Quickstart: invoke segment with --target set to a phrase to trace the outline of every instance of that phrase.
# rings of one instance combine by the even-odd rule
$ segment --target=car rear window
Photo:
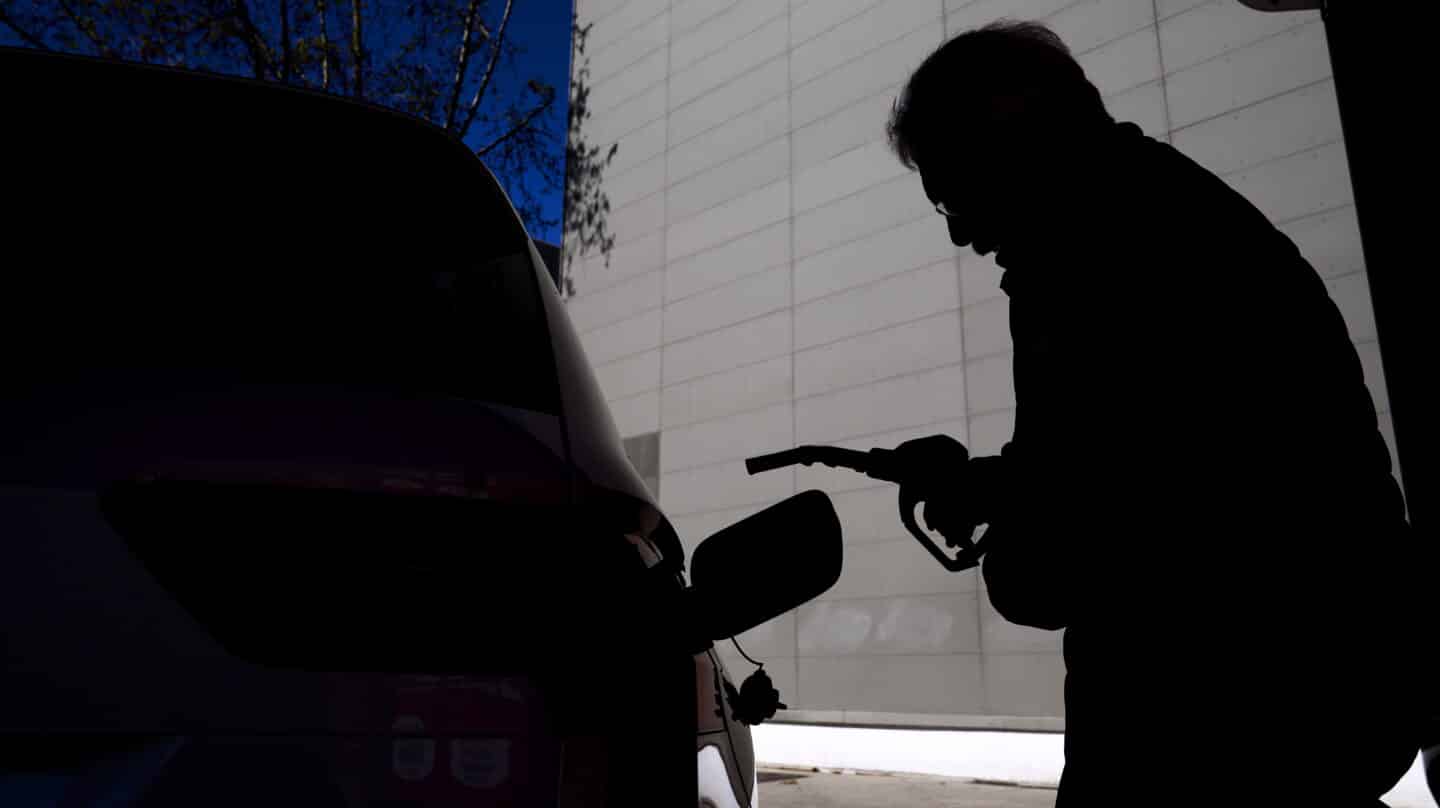
[[[8,265],[0,290],[8,308],[4,335],[30,377],[102,367],[158,371],[175,379],[211,375],[277,380],[327,381],[469,397],[545,412],[558,411],[558,391],[529,240],[499,186],[473,155],[437,131],[387,111],[271,86],[167,71],[58,59],[31,71],[7,99],[7,124],[0,133],[7,197]]]

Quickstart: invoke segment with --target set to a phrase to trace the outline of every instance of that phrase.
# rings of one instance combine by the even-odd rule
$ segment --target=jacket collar
[[[1108,206],[1102,204],[1101,193],[1122,193],[1116,188],[1126,171],[1124,164],[1134,152],[1136,139],[1147,137],[1137,124],[1123,121],[1108,129],[1087,147],[1087,159],[1076,167],[1076,174],[1057,182],[1056,196],[1051,199],[1066,208],[1056,214],[1047,232],[1032,232],[999,247],[994,256],[995,263],[1005,270],[1019,269],[1025,271],[1055,261],[1074,249],[1077,243],[1093,243],[1102,237],[1100,228],[1108,214]],[[1002,277],[1002,290],[1007,285]]]

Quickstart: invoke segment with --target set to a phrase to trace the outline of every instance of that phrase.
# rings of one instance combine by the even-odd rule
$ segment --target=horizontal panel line
[[[1329,282],[1352,278],[1358,275],[1365,275],[1367,270],[1363,269],[1351,270],[1334,276],[1326,277],[1322,277],[1322,281]],[[1378,338],[1368,338],[1368,339],[1357,341],[1356,345],[1373,342],[1378,342]]]
[[[1176,76],[1209,64],[1241,51],[1256,47],[1262,44],[1310,26],[1322,24],[1321,20],[1314,19],[1303,22],[1298,22],[1283,29],[1251,41],[1220,52],[1205,59],[1168,72],[1166,78]],[[1159,46],[1163,53],[1163,41]]]
[[[623,39],[650,22],[652,18],[647,18],[638,24],[605,41],[601,44],[587,45],[598,50]],[[640,0],[629,0],[617,6],[605,14],[590,20],[588,24],[593,25],[616,16],[622,11]]]
[[[785,96],[783,92],[776,92],[729,116],[720,123],[708,126],[683,139],[670,142],[667,148],[667,154],[676,150],[677,147],[685,145],[730,123],[739,118],[754,112],[763,106]],[[673,117],[676,111],[684,107],[671,110],[666,115]],[[669,126],[667,122],[667,137],[669,133]],[[703,100],[704,96],[701,96],[698,100]]]
[[[1089,1],[1090,0],[1069,0],[1064,6],[1042,18],[1042,21],[1051,19],[1064,13],[1069,10]],[[1153,18],[1154,14],[1152,4],[1152,20],[1141,27],[1146,28],[1153,27],[1154,23]]]
[[[704,174],[715,172],[756,152],[779,141],[789,138],[793,132],[788,130],[759,143],[740,153],[705,166],[693,172],[676,177],[671,180],[666,188],[673,188],[683,183],[692,181]],[[788,173],[782,176],[791,177],[796,176],[792,173]]]
[[[605,283],[576,294],[572,299],[577,300],[584,300],[596,295],[611,291],[628,282],[635,281],[653,273],[665,272],[665,266],[662,262],[659,266],[625,275],[621,275],[613,280],[608,279]],[[594,259],[595,263],[592,269],[586,270],[587,273],[614,273],[619,271],[613,261],[610,267],[604,266],[603,253],[589,256],[582,257],[581,260]],[[653,237],[656,233],[653,232],[639,238]],[[629,243],[634,243],[640,239],[632,239]],[[599,276],[597,275],[590,280],[594,281]]]
[[[942,1],[942,9],[943,7],[946,15],[947,16],[958,13],[964,9],[975,4],[979,0],[966,0],[952,8],[945,7],[943,0]]]
[[[1064,719],[1059,717],[1039,716],[1018,716],[1006,714],[981,714],[911,713],[857,710],[827,710],[793,709],[779,711],[768,723],[795,726],[836,726],[850,728],[890,729],[933,732],[997,732],[1058,735],[1064,732]],[[1055,790],[1055,783],[1029,783],[1025,787]]]
[[[757,150],[787,136],[792,137],[802,130],[817,126],[848,111],[853,107],[882,95],[896,92],[900,85],[894,85],[861,97],[821,117],[798,126],[791,125],[788,121],[784,130],[779,134],[754,146],[751,150]],[[681,146],[731,123],[736,119],[754,113],[760,108],[779,99],[777,95],[732,117],[731,119],[702,131],[691,137],[671,145],[665,153],[667,157]],[[679,175],[671,185],[734,161],[746,153],[732,157],[717,162],[708,164],[687,174]],[[837,152],[815,163],[805,166],[798,174],[820,165],[845,152]]]
[[[930,216],[939,215],[932,211],[927,211],[912,219],[897,223],[864,235],[833,244],[816,251],[795,258],[796,264],[802,260],[824,255],[866,239],[882,235],[906,226],[912,225]],[[822,210],[836,203],[846,200],[877,187],[892,182],[901,178],[897,177],[870,186],[857,192],[838,198],[823,206],[811,209],[808,213]]]
[[[920,373],[927,373],[946,368],[962,365],[968,360],[963,358],[957,361],[944,363],[922,369],[879,378],[873,381],[844,385],[821,392],[799,396],[793,399],[797,402],[806,401],[869,385],[877,382],[899,378]],[[867,334],[872,334],[889,329],[913,324],[924,320],[948,316],[954,313],[953,309],[924,316],[859,334],[840,338],[807,348],[802,351],[796,351],[793,346],[789,353],[771,357],[763,361],[772,361],[787,355],[792,356],[792,362],[801,353],[807,352],[830,346],[843,341]],[[740,321],[724,328],[729,328],[735,325],[747,324],[765,317],[772,316],[781,308]],[[689,341],[699,337],[693,337],[663,346],[667,347]],[[683,379],[671,384],[662,384],[662,387],[692,381],[692,379]],[[655,349],[648,349],[633,355],[639,355]],[[712,331],[706,334],[713,334],[718,332]],[[733,370],[736,368],[730,368],[726,370]]]
[[[632,163],[626,164],[622,163],[620,168],[614,170],[614,176],[601,178],[606,181],[613,181],[626,176],[638,169],[649,166],[655,161],[664,157],[666,153],[662,150],[658,152],[638,158]],[[664,192],[670,185],[668,181],[659,189],[652,192],[642,199]],[[606,166],[606,171],[612,170],[613,166]],[[626,204],[635,204],[634,201]],[[612,217],[615,211],[611,210]]]
[[[947,591],[928,593],[902,593],[891,595],[872,595],[831,598],[827,601],[833,603],[854,602],[871,602],[904,598],[935,597],[952,598],[963,597],[968,599],[968,596],[975,594],[975,589],[964,591]],[[963,578],[970,570],[957,573],[950,573],[958,579]],[[913,545],[917,544],[912,537],[906,541]],[[797,608],[804,609],[807,604]],[[825,598],[823,594],[818,598]]]
[[[790,55],[788,49],[786,53],[761,63],[738,74],[705,91],[700,95],[674,107],[668,107],[667,97],[667,110],[662,116],[673,116],[678,112],[690,106],[701,102],[709,95],[732,84],[754,72],[769,65],[782,58],[789,59]],[[731,120],[773,100],[784,92],[783,90],[766,97],[754,105],[731,117]],[[828,72],[837,70],[878,50],[875,48],[857,55],[830,68]],[[671,144],[670,149],[683,144],[711,130],[730,122],[728,120],[717,125],[698,132],[691,136]],[[823,74],[789,87],[789,93],[792,100],[795,91],[824,78]],[[830,116],[844,109],[854,102],[850,102],[840,108],[829,112],[815,119],[803,123],[798,127],[792,125],[791,130],[806,126]],[[887,40],[882,46],[891,44],[922,29],[923,25],[908,31],[892,40]],[[644,92],[658,86],[657,82],[627,98],[626,101],[632,100]],[[872,98],[877,93],[873,93],[856,100]],[[658,117],[646,121],[642,126],[654,122]],[[626,132],[628,134],[642,127],[637,126]]]
[[[1355,208],[1355,203],[1351,201],[1336,206],[1313,212],[1306,213],[1299,216],[1293,217],[1272,223],[1278,228],[1294,224],[1310,219],[1334,214],[1344,210]]]
[[[608,278],[602,283],[596,280],[597,276],[593,276],[590,282],[598,284],[582,292],[577,292],[576,299],[584,298],[612,290],[624,283],[643,277],[653,272],[659,272],[664,270],[665,266],[663,259],[661,263],[651,268],[633,271],[614,278]],[[587,274],[592,272],[619,273],[618,268],[604,266],[603,255],[598,254],[584,257],[580,260],[596,259],[594,268],[586,270]]]
[[[861,657],[925,657],[948,656],[981,656],[1038,657],[1053,658],[1063,656],[1059,649],[1052,651],[962,651],[930,652],[864,652],[841,654],[798,654],[793,657],[784,657],[804,660],[814,660]]]
[[[716,291],[725,287],[756,276],[764,272],[788,265],[790,261],[787,260],[763,266],[736,277],[708,287],[665,301],[664,305],[669,306],[707,293]],[[766,225],[766,227],[772,227],[779,222]],[[727,242],[719,246],[727,246],[732,242]],[[664,271],[670,271],[668,264]],[[751,235],[757,231],[753,231],[745,235]],[[697,253],[689,257],[701,254]]]
[[[810,401],[814,399],[830,397],[864,387],[878,385],[883,383],[896,381],[910,376],[934,374],[938,371],[956,368],[965,366],[966,360],[961,360],[914,371],[909,371],[880,378],[862,383],[847,385],[820,393],[812,394],[795,399],[797,403]],[[837,440],[848,440],[861,438],[912,428],[905,425],[901,425],[839,439]],[[963,412],[955,417],[963,417]]]
[[[669,47],[668,38],[665,43],[656,46],[644,52],[637,57],[619,67],[604,74],[599,74],[592,72],[590,79],[591,86],[596,86],[609,79],[618,77],[623,73],[661,50]],[[645,89],[650,89],[654,84],[646,85]],[[593,53],[587,56],[593,61]]]
[[[791,45],[792,50],[817,38],[875,9],[884,4],[885,0],[871,0],[858,11],[836,22],[831,23],[826,27],[802,40],[796,41],[792,40]],[[939,21],[943,21],[944,10],[942,2]],[[808,4],[803,2],[795,8],[801,8]],[[792,7],[791,14],[793,20],[794,9]],[[905,2],[915,2],[915,0],[905,0]]]
[[[846,148],[823,161],[808,167],[803,171],[792,176],[798,179],[807,174],[821,170],[829,163],[856,152],[879,145],[888,145],[883,138],[877,137]],[[897,179],[915,171],[904,166],[899,159],[893,152],[889,155],[894,159],[894,165],[902,170],[895,175],[871,184],[865,188],[873,187]],[[792,203],[792,211],[794,215],[799,216],[824,207],[831,201],[842,197],[833,197],[802,208]]]
[[[897,223],[880,230],[826,246],[824,248],[800,255],[795,255],[793,259],[795,263],[811,257],[824,254],[872,236],[909,224],[919,221],[927,216],[936,215],[933,211],[926,211],[912,219]],[[800,217],[789,215],[763,224],[753,229],[737,235],[721,243],[667,260],[667,264],[677,262],[719,248],[782,222],[791,221]],[[809,210],[804,215],[808,216],[888,183],[904,178],[909,175],[901,176],[875,184],[833,200],[820,207]],[[667,228],[683,223],[687,223],[696,217],[692,216],[681,222],[671,223]]]
[[[971,651],[961,651],[918,652],[914,651],[888,652],[884,651],[859,651],[824,654],[808,653],[798,654],[793,658],[802,661],[813,661],[843,659],[871,659],[889,657],[911,657],[922,658],[945,657],[981,657],[989,655],[979,650]],[[1060,651],[1049,653],[1007,654],[1013,656],[1060,656]]]
[[[968,413],[968,418],[972,420],[977,418],[1015,412],[1016,408],[1012,406],[1013,407],[994,408],[982,410],[973,410]]]
[[[878,51],[884,47],[895,43],[916,32],[941,21],[941,18],[936,18],[910,29],[899,35],[887,40],[868,50],[862,52],[830,67],[825,72],[797,84],[791,84],[791,94],[825,78],[837,71]],[[812,121],[806,121],[807,125]]]
[[[596,325],[585,330],[579,332],[579,336],[584,339],[592,335],[601,330],[614,326],[627,320],[636,318],[654,311],[665,308],[663,305],[650,306],[615,320]],[[662,329],[662,342],[656,347],[662,347],[664,346]],[[595,364],[605,364],[613,360],[607,360],[605,362]]]
[[[997,350],[974,354],[966,353],[966,362],[978,362],[1002,356],[1007,356],[1013,354],[1013,347],[1007,349]]]
[[[900,85],[892,85],[881,90],[858,98],[821,117],[797,126],[788,124],[784,131],[740,154],[717,162],[705,165],[694,171],[674,178],[666,184],[667,189],[681,182],[739,159],[750,153],[787,136],[793,136],[801,130],[813,127],[849,111],[852,107],[880,96],[898,91]],[[616,176],[620,177],[646,165],[647,161],[664,156],[668,160],[669,155],[691,142],[758,110],[781,97],[777,94],[766,98],[758,103],[735,114],[725,121],[700,131],[683,140],[671,143],[662,151],[628,167]],[[666,116],[659,116],[605,144],[610,145]],[[806,171],[846,152],[838,152],[814,164],[805,166]],[[878,141],[868,141],[865,145]]]
[[[1309,154],[1344,143],[1343,137],[1317,145],[1308,147],[1280,156],[1268,159],[1245,168],[1239,169],[1220,175],[1223,179],[1251,172],[1287,160]]]
[[[692,211],[688,211],[683,214],[685,218],[677,220],[677,223],[692,219],[735,201],[749,194],[757,192],[773,184],[789,179],[794,176],[785,171],[765,178],[757,185],[740,190],[727,192],[731,194],[707,203],[704,207]],[[668,220],[668,215],[670,211],[670,203],[667,199],[667,228],[671,224]],[[751,153],[742,156],[752,156],[755,152]]]
[[[796,303],[794,307],[798,310],[841,295],[875,287],[888,282],[925,271],[953,265],[954,257],[911,266],[881,278],[869,280],[862,283],[834,290]],[[796,349],[798,351],[829,344],[833,341],[808,345],[802,348],[797,344]],[[960,307],[952,307],[942,311],[955,311]]]
[[[699,55],[689,64],[668,74],[672,77],[695,69],[704,60],[722,52],[741,42],[761,29],[773,23],[786,15],[787,11],[783,11],[767,18],[753,27],[722,43],[713,49]],[[680,107],[694,99],[687,99],[687,101],[674,106]],[[701,92],[697,98],[709,92],[708,89]],[[767,63],[777,57],[772,57],[761,63]],[[669,108],[669,98],[667,92],[667,108]],[[672,64],[673,62],[673,42],[672,44]]]
[[[788,53],[784,53],[753,66],[713,87],[708,89],[700,95],[674,107],[668,107],[668,96],[667,100],[667,115],[673,116],[678,112],[703,101],[710,95],[733,84],[746,77],[766,67],[783,59],[788,59]],[[772,100],[783,93],[783,88],[764,98],[761,103]],[[677,142],[682,143],[692,139],[688,138]],[[753,106],[759,106],[758,102]]]
[[[1160,76],[1145,82],[1127,87],[1117,91],[1102,95],[1102,101],[1109,102],[1123,95],[1142,89],[1162,85],[1163,80]]]
[[[678,35],[691,32],[716,19],[727,12],[732,10],[739,4],[736,0],[732,0],[729,4],[715,11],[708,16],[692,23],[687,27],[676,30],[673,25],[674,11],[675,7],[683,7],[686,3],[672,3],[670,11],[672,20],[671,33],[672,39]]]
[[[703,425],[728,418],[732,418],[754,413],[777,406],[783,403],[792,403],[794,399],[779,399],[763,405],[751,406],[700,419],[666,425],[663,421],[663,400],[664,388],[660,390],[662,397],[662,432],[672,432],[690,427]],[[690,383],[684,382],[666,387],[678,387]],[[756,365],[777,360],[771,359],[755,363]]]
[[[782,357],[772,357],[767,359],[748,361],[740,365],[724,370],[710,372],[684,381],[661,385],[662,392],[667,389],[687,386],[717,376],[755,367],[764,364],[777,361],[783,358],[791,358],[790,354]],[[701,420],[688,423],[699,423],[709,419],[701,419]],[[737,410],[736,413],[746,411],[748,410]],[[772,406],[768,403],[765,407]],[[758,407],[753,409],[759,409],[764,407]]]
[[[611,360],[601,363],[593,363],[593,369],[597,376],[603,371],[607,370],[612,366],[622,362],[632,360],[649,353],[659,353],[661,349],[657,348],[651,349]],[[647,387],[647,388],[629,393],[617,398],[627,398],[654,389],[658,390],[660,387]]]
[[[658,346],[610,358],[600,362],[595,363],[596,370],[603,368],[622,362],[635,359],[649,353],[657,352],[664,346]],[[626,395],[630,397],[639,393]],[[657,390],[660,388],[649,388]]]
[[[662,505],[661,510],[666,513],[667,517],[672,523],[677,520],[710,515],[727,511],[749,510],[753,513],[789,498],[792,494],[787,494],[777,499],[767,499],[758,501],[754,503],[749,503],[677,513],[673,513]]]
[[[666,228],[687,223],[720,207],[778,182],[788,181],[792,191],[792,197],[788,216],[766,224],[771,226],[777,222],[798,218],[826,208],[833,204],[853,197],[861,193],[902,178],[914,172],[907,172],[874,183],[811,207],[798,209],[794,206],[793,193],[795,181],[800,175],[792,172],[772,178],[757,188],[752,188],[710,204],[700,210],[689,213],[683,218],[669,221],[667,204]],[[753,149],[705,169],[689,178],[693,178],[700,173],[715,171],[754,153],[762,147],[767,146],[790,136],[794,133],[787,133],[763,143]],[[874,145],[877,141],[869,141],[836,154],[827,159],[835,159],[854,151]],[[822,163],[807,167],[807,171],[819,167]],[[666,191],[675,186],[673,184],[661,190]],[[634,202],[626,202],[626,207]],[[822,252],[832,248],[827,246]]]
[[[914,217],[872,232],[827,245],[823,248],[802,254],[796,254],[793,259],[797,264],[803,260],[828,253],[846,246],[851,245],[875,235],[918,222],[928,217],[938,215],[932,210],[926,210]],[[823,206],[809,210],[804,215],[810,215],[824,210],[842,202],[848,201],[864,193],[892,182],[904,179],[911,175],[906,174],[872,185],[843,197],[835,199]],[[801,218],[797,216],[792,218]]]
[[[619,213],[644,203],[651,202],[654,197],[666,194],[670,186],[662,186],[662,187],[643,196],[633,199],[610,211],[607,217],[607,222],[615,219]],[[663,212],[659,220],[660,226],[652,230],[644,232],[615,243],[614,247],[619,247],[633,242],[641,238],[652,235],[655,231],[665,228],[665,216]],[[630,173],[628,169],[621,176]]]
[[[856,52],[845,60],[794,86],[799,87],[843,66],[859,59],[928,26],[939,23],[943,26],[943,7],[939,14],[887,39],[876,41],[866,40],[869,49]],[[790,45],[792,51],[880,7],[886,0],[881,1],[868,6],[858,13],[835,24],[802,42]],[[904,0],[904,2],[912,3],[916,0]]]
[[[1204,0],[1188,8],[1185,8],[1157,18],[1157,22],[1163,22],[1191,12],[1208,5],[1213,5],[1219,2],[1226,2],[1229,0]]]
[[[1333,82],[1333,76],[1328,75],[1322,78],[1227,110],[1171,130],[1172,135],[1179,134],[1193,128],[1279,99],[1291,94],[1304,91],[1329,82]]]
[[[1112,38],[1106,40],[1083,51],[1074,53],[1076,60],[1097,52],[1126,38],[1141,32],[1153,31],[1153,22],[1147,22],[1141,26],[1128,30]],[[1127,91],[1159,79],[1157,78],[1126,88]],[[1044,18],[1047,20],[1072,7],[1068,6],[1050,17]],[[1079,0],[1072,5],[1078,5],[1089,0]]]
[[[619,135],[615,136],[612,140],[606,141],[606,145],[620,143],[622,139],[629,136],[651,124],[666,118],[666,113],[662,110],[659,114],[644,120],[640,123],[625,130]],[[605,120],[602,115],[601,120]],[[633,98],[628,100],[634,100]],[[593,129],[593,123],[591,128]]]
[[[673,259],[667,256],[664,260],[667,268],[671,265],[727,246],[732,243],[753,235],[783,222],[789,221],[792,217],[785,216],[772,221],[766,222],[750,230],[735,235],[719,243],[708,245],[701,249],[675,256]],[[681,222],[667,224],[667,230],[672,227]],[[685,222],[689,222],[688,218]]]
[[[801,355],[832,348],[841,343],[873,336],[889,331],[914,325],[925,321],[951,317],[957,313],[958,309],[954,308],[939,311],[856,332],[845,336],[832,339],[802,348],[794,347],[794,353],[798,360]],[[956,345],[956,352],[963,355],[963,349],[961,345]]]
[[[832,23],[802,40],[793,40],[793,27],[790,48],[793,50],[814,40],[834,30],[839,27],[860,17],[884,4],[885,0],[873,0],[856,12],[838,21]],[[942,4],[938,21],[943,22],[944,9]],[[915,0],[905,0],[905,2],[915,2]],[[791,12],[793,22],[793,8]],[[806,5],[802,3],[800,7]]]
[[[653,202],[653,197],[666,192],[662,179],[661,184],[657,189],[645,192],[643,196],[632,196],[619,203],[606,218],[607,224],[614,219],[614,211],[623,210],[638,204],[648,202]],[[644,237],[651,236],[663,228],[664,215],[663,210],[660,216],[661,226],[627,238],[623,242],[617,241],[612,249],[632,243]],[[616,200],[607,195],[607,199],[615,204]]]
[[[770,307],[759,313],[712,328],[672,339],[665,339],[662,319],[662,347],[669,347],[687,342],[702,337],[713,335],[725,330],[736,326],[750,323],[767,316],[771,316],[782,310],[786,310],[791,308],[788,302],[784,303],[777,301],[765,304]],[[732,283],[727,283],[726,286],[733,286],[745,281],[753,280],[764,273],[756,273],[741,278]],[[792,343],[789,353],[796,353],[795,347]],[[727,287],[718,287],[711,292]],[[673,303],[665,305],[673,306]]]
[[[767,317],[772,317],[778,312],[788,308],[788,304],[781,304],[777,303],[774,308],[760,314],[752,315],[734,322],[665,343],[662,347],[669,348],[686,344],[705,337],[712,336],[728,329],[749,324]],[[789,353],[794,353],[793,344]],[[748,277],[750,278],[756,277],[759,273]],[[748,279],[742,277],[742,281]]]
[[[658,388],[609,400],[606,401],[607,405],[612,404],[619,404],[635,400],[643,397],[652,395],[656,396],[658,402],[659,392]]]

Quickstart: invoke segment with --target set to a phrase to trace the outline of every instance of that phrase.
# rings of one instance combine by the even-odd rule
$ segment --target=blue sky
[[[564,124],[568,110],[569,64],[570,60],[572,0],[514,0],[509,37],[516,44],[526,48],[519,75],[533,76],[555,87],[560,95],[557,99],[559,128],[562,140],[558,144],[563,159]],[[559,220],[562,200],[558,190],[546,199],[546,215]],[[558,244],[560,233],[557,227],[548,232],[532,232],[531,237]]]

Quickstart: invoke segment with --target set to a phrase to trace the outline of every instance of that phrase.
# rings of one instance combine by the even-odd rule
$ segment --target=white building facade
[[[731,522],[805,489],[829,492],[844,526],[847,556],[842,580],[821,598],[739,638],[749,654],[764,661],[796,720],[886,726],[1019,729],[1062,729],[1060,634],[1012,626],[992,612],[976,571],[947,574],[912,540],[899,521],[895,487],[852,473],[812,466],[747,476],[744,457],[813,442],[869,449],[935,433],[951,434],[977,454],[995,454],[1010,437],[1013,420],[1007,305],[993,261],[953,247],[918,181],[887,149],[883,124],[908,72],[949,36],[1003,17],[1042,20],[1063,36],[1117,118],[1135,122],[1223,177],[1290,235],[1324,278],[1349,325],[1393,454],[1394,444],[1323,22],[1317,12],[1265,14],[1222,0],[578,0],[579,23],[590,24],[594,143],[620,145],[605,180],[616,243],[608,268],[598,255],[580,261],[570,311],[624,436],[632,439],[687,549]],[[1105,257],[1076,244],[1075,266],[1104,273]],[[1214,280],[1243,293],[1244,279],[1217,265]],[[726,645],[720,651],[741,677],[751,669]]]

